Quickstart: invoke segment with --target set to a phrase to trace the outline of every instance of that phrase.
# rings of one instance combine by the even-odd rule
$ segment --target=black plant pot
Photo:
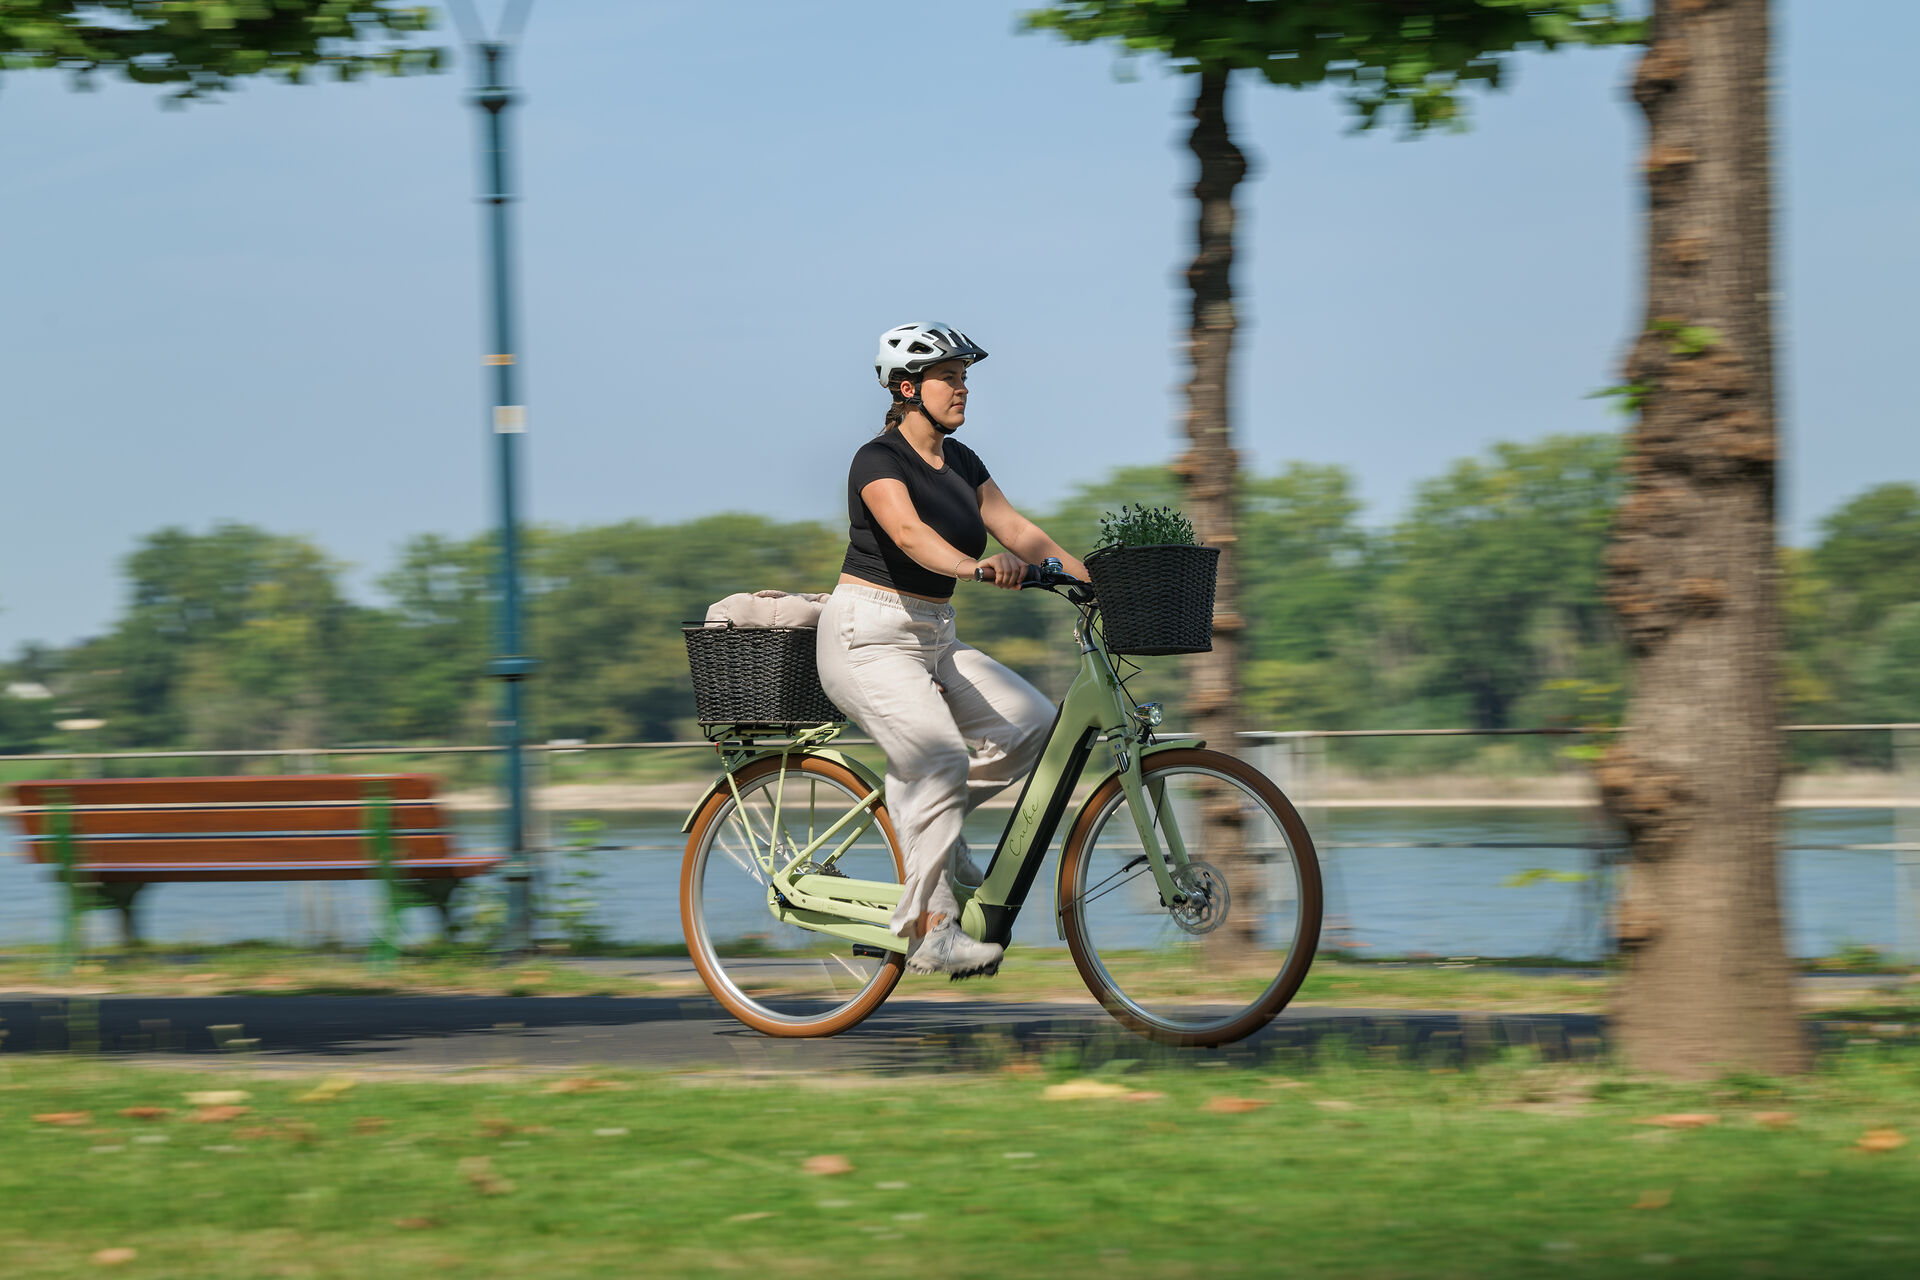
[[[1085,560],[1100,606],[1108,648],[1117,654],[1164,655],[1210,651],[1219,548],[1191,545],[1154,545],[1100,548]]]

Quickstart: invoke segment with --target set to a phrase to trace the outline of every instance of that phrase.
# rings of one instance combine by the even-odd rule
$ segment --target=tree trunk
[[[1776,798],[1779,783],[1776,652],[1775,474],[1767,0],[1655,0],[1651,38],[1633,87],[1650,126],[1644,167],[1647,195],[1647,324],[1627,362],[1627,381],[1640,397],[1623,500],[1608,553],[1608,594],[1635,655],[1634,693],[1624,733],[1600,764],[1601,793],[1628,833],[1630,853],[1615,928],[1630,963],[1614,1003],[1616,1048],[1629,1065],[1699,1079],[1736,1069],[1778,1074],[1804,1068],[1808,1049],[1795,1013],[1777,886]]]
[[[1186,429],[1191,445],[1173,467],[1186,486],[1186,511],[1200,543],[1220,548],[1211,651],[1188,659],[1188,709],[1196,731],[1218,750],[1235,751],[1238,728],[1240,617],[1237,610],[1236,539],[1237,456],[1233,444],[1230,405],[1231,359],[1237,324],[1232,298],[1231,272],[1234,250],[1234,190],[1247,174],[1247,161],[1231,138],[1226,113],[1229,71],[1201,71],[1189,144],[1198,159],[1196,253],[1186,275],[1192,296]],[[1203,797],[1204,849],[1227,876],[1235,899],[1252,904],[1240,856],[1241,832],[1238,808],[1224,792],[1221,797]],[[1253,931],[1240,926],[1257,919],[1257,911],[1242,911],[1210,937],[1210,949],[1224,960],[1252,945]]]

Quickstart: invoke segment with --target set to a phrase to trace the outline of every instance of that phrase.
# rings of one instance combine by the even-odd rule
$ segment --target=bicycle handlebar
[[[1061,563],[1057,558],[1049,557],[1040,565],[1027,565],[1020,585],[1020,589],[1061,586],[1086,588],[1089,584],[1065,572]],[[976,566],[973,576],[975,581],[985,582],[993,581],[988,566],[983,564]]]

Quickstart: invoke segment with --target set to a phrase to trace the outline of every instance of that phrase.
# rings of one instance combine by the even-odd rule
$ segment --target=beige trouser
[[[955,640],[953,607],[879,589],[841,584],[820,615],[816,659],[823,687],[834,703],[879,744],[887,756],[886,801],[903,848],[906,870],[902,897],[889,923],[893,934],[907,936],[924,912],[957,913],[957,903],[946,873],[955,848],[963,848],[962,825],[966,813],[1030,771],[1043,748],[1055,709],[1028,681],[982,653]]]

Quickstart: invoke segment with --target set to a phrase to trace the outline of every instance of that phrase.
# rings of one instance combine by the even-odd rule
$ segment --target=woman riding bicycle
[[[818,621],[817,654],[821,683],[833,702],[878,743],[887,755],[886,794],[907,863],[902,895],[889,923],[892,933],[912,939],[908,970],[964,977],[995,973],[1004,949],[964,934],[948,870],[974,885],[982,878],[961,837],[964,815],[1032,769],[1053,718],[1053,705],[1022,677],[956,638],[950,600],[957,578],[978,576],[1017,590],[1028,564],[1054,556],[1076,577],[1086,578],[1084,566],[1011,505],[974,451],[950,437],[966,421],[968,368],[989,354],[949,324],[900,325],[882,335],[874,369],[894,398],[881,433],[855,451],[848,482],[849,542],[837,588]],[[989,534],[1008,550],[982,560]]]

